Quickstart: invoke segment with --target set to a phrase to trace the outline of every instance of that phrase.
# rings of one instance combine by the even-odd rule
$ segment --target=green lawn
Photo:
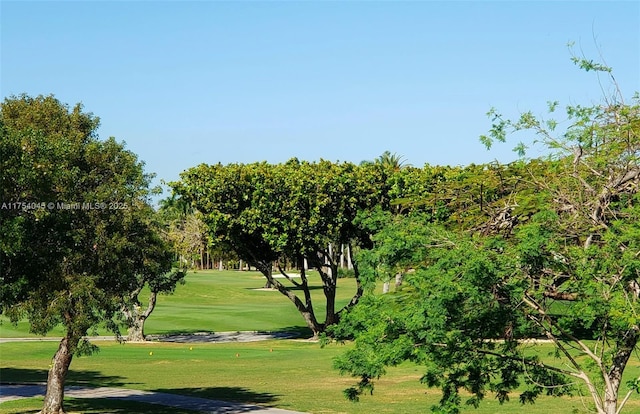
[[[438,399],[438,391],[427,389],[418,382],[422,372],[420,368],[409,363],[393,368],[377,384],[373,395],[364,396],[359,403],[347,402],[342,395],[342,390],[356,381],[352,378],[340,376],[332,367],[333,358],[346,350],[349,345],[332,345],[324,348],[304,340],[282,340],[250,343],[195,344],[152,343],[123,345],[112,342],[100,342],[100,352],[94,356],[74,358],[67,384],[102,386],[113,386],[175,393],[271,406],[313,413],[425,413]],[[253,290],[262,286],[263,280],[258,274],[249,272],[212,272],[189,274],[186,285],[178,286],[175,296],[163,296],[148,323],[147,333],[163,333],[193,331],[276,330],[302,327],[302,320],[291,303],[277,292]],[[8,382],[45,381],[48,366],[57,346],[56,342],[0,343],[0,380]],[[535,405],[522,408],[514,395],[513,400],[501,407],[490,395],[479,409],[468,408],[463,412],[484,414],[493,413],[518,413],[526,410],[530,413],[587,412],[580,398],[541,398]],[[155,413],[170,412],[143,405],[101,400],[91,401],[70,399],[69,411],[93,413]],[[37,412],[42,400],[29,399],[0,405],[0,413]],[[354,280],[342,279],[339,283],[339,297],[343,303],[354,290]],[[2,329],[2,336],[24,335],[24,327],[8,328],[5,323]],[[635,394],[628,404],[626,413],[640,412],[640,398]],[[550,345],[538,345],[534,349],[546,359],[552,350]],[[627,376],[640,375],[640,365],[635,357]],[[171,409],[172,413],[181,414],[189,412]],[[314,290],[315,296],[322,296],[322,290]]]
[[[113,386],[184,394],[271,406],[315,413],[424,413],[438,399],[437,390],[428,390],[419,384],[420,368],[409,364],[394,368],[378,382],[373,396],[364,396],[359,403],[350,403],[342,398],[341,391],[354,382],[351,378],[339,376],[331,367],[333,357],[344,351],[345,346],[334,345],[321,349],[317,344],[295,340],[285,340],[238,344],[120,344],[108,342],[100,342],[101,351],[94,356],[75,358],[67,384],[101,386]],[[32,343],[12,343],[0,344],[2,352],[2,378],[6,381],[45,381],[48,363],[58,344],[47,342]],[[557,413],[562,406],[562,412],[584,412],[580,398],[543,398],[535,405],[526,408],[531,413]],[[478,410],[470,409],[464,411],[482,413],[517,413],[524,408],[514,401],[500,407],[491,397]],[[640,412],[640,402],[636,397],[628,407],[627,413]],[[3,404],[0,408],[0,413],[8,413],[14,407]],[[539,352],[546,353],[551,351],[551,346],[539,346]],[[39,403],[35,400],[33,409],[37,411]]]
[[[292,303],[277,291],[258,290],[266,283],[264,278],[259,272],[217,271],[201,271],[188,274],[186,284],[177,286],[176,291],[173,295],[160,295],[156,309],[147,322],[145,333],[150,334],[177,333],[205,331],[221,332],[226,331],[299,329],[305,327],[304,322]],[[6,318],[0,316],[0,337],[36,336],[29,333],[27,322],[20,322],[16,328],[7,322]],[[318,318],[323,319],[325,309],[319,275],[311,273],[310,280],[313,285],[312,294]],[[340,279],[338,283],[337,304],[341,306],[347,303],[355,291],[355,279]],[[55,329],[48,336],[62,336],[62,329]],[[147,296],[145,291],[139,297],[144,300]],[[99,334],[107,334],[103,330],[99,330]]]

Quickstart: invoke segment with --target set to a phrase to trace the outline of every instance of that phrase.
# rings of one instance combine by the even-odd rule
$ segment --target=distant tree
[[[374,162],[374,163],[390,169],[394,171],[398,171],[403,168],[412,166],[406,162],[403,156],[396,153],[391,153],[390,151],[386,151],[378,157]]]
[[[354,219],[359,211],[380,202],[380,197],[384,198],[384,180],[376,167],[360,167],[347,163],[338,164],[325,161],[314,163],[302,162],[294,159],[284,164],[272,165],[266,163],[201,166],[188,170],[182,174],[182,181],[174,184],[175,191],[193,204],[203,214],[213,239],[232,247],[239,257],[258,269],[271,285],[292,301],[315,336],[327,326],[336,323],[339,317],[335,301],[341,245],[355,247],[368,242],[368,235],[354,224]],[[324,323],[319,321],[315,314],[308,278],[303,264],[304,260],[320,274],[326,302]],[[300,266],[301,282],[287,278],[292,285],[303,293],[303,299],[272,275],[273,264],[284,256]],[[348,307],[357,302],[362,291],[359,285]],[[280,273],[287,275],[283,268]]]
[[[0,120],[0,190],[2,225],[0,229],[0,262],[1,266],[0,301],[2,309],[14,323],[25,316],[29,319],[31,332],[44,335],[57,324],[63,324],[64,334],[49,371],[42,414],[63,413],[64,381],[74,355],[90,353],[96,348],[83,338],[101,323],[118,335],[116,322],[124,298],[137,287],[137,275],[158,274],[170,269],[171,263],[155,244],[153,253],[147,250],[148,243],[153,242],[155,231],[149,224],[148,215],[151,176],[143,173],[143,165],[134,154],[112,138],[101,142],[97,136],[98,118],[84,112],[79,104],[70,109],[52,96],[31,97],[23,95],[5,99],[1,105]]]
[[[448,229],[408,217],[409,223],[394,223],[373,239],[380,241],[371,258],[385,258],[387,266],[409,260],[416,271],[407,278],[408,288],[397,294],[381,297],[368,293],[334,330],[338,338],[356,337],[356,347],[335,363],[341,371],[360,377],[360,384],[345,391],[350,398],[357,399],[387,367],[409,359],[425,366],[424,384],[441,387],[442,398],[435,412],[458,413],[462,400],[460,388],[470,393],[467,404],[477,406],[487,393],[493,392],[501,403],[523,382],[526,386],[519,396],[521,403],[533,402],[539,394],[562,395],[581,382],[599,414],[620,414],[632,393],[640,391],[640,377],[627,381],[627,391],[622,391],[624,371],[637,349],[640,334],[640,104],[637,97],[628,105],[614,82],[616,93],[601,104],[587,107],[572,105],[566,108],[569,127],[557,133],[558,121],[544,121],[527,111],[518,120],[506,120],[495,110],[488,112],[493,122],[490,133],[481,139],[488,147],[496,140],[503,141],[514,131],[531,131],[552,153],[550,160],[521,163],[510,171],[516,174],[526,165],[527,180],[516,179],[519,184],[510,198],[515,212],[521,219],[504,232],[495,230],[500,226],[481,226],[470,233],[448,223]],[[532,335],[543,335],[555,345],[559,362],[546,363],[524,352],[522,340]],[[610,74],[610,68],[576,57],[573,61],[585,70]],[[405,228],[414,228],[410,234],[423,234],[423,244],[405,246]],[[550,113],[555,111],[558,103],[549,103]],[[516,149],[524,154],[526,147],[521,144]]]
[[[232,252],[227,252],[214,245],[209,238],[206,226],[202,219],[202,214],[194,209],[186,200],[173,193],[170,197],[159,201],[159,217],[164,222],[166,236],[173,247],[177,260],[182,267],[204,269],[211,266],[211,251],[215,251],[219,258],[232,256]]]
[[[194,212],[192,206],[183,199],[178,197],[176,193],[172,193],[172,195],[159,201],[159,215],[163,222],[169,223],[185,219],[186,217]]]

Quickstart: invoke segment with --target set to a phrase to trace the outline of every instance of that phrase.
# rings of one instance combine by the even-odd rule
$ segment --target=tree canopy
[[[354,223],[357,213],[380,203],[388,203],[385,187],[385,169],[375,165],[356,166],[350,163],[334,163],[327,161],[312,163],[292,159],[286,163],[274,165],[265,163],[217,165],[202,165],[182,173],[180,182],[174,184],[175,191],[188,200],[201,212],[215,242],[226,244],[242,258],[261,271],[273,286],[290,299],[301,313],[310,329],[316,334],[323,331],[326,326],[337,322],[339,313],[335,308],[335,292],[338,275],[338,260],[342,246],[349,246],[353,249],[368,243],[368,235]],[[300,298],[293,291],[272,276],[273,263],[284,256],[301,266],[301,282],[288,278],[290,282],[303,292],[304,297]],[[320,274],[327,305],[323,323],[315,315],[307,277],[303,264],[304,260]],[[362,291],[359,286],[351,302],[356,303]]]
[[[4,99],[0,113],[0,180],[2,225],[0,232],[0,259],[2,271],[0,289],[1,308],[14,322],[27,316],[33,333],[45,334],[58,323],[63,325],[65,334],[50,369],[43,413],[63,412],[62,403],[64,380],[74,354],[90,352],[95,348],[82,338],[100,324],[104,324],[116,334],[120,310],[126,294],[136,289],[139,275],[163,275],[171,269],[171,256],[164,253],[165,246],[150,224],[154,213],[149,203],[151,176],[143,172],[143,162],[114,139],[99,140],[96,131],[100,121],[94,115],[84,112],[79,104],[71,108],[51,96],[33,97],[23,95]]]
[[[630,104],[625,102],[617,87],[615,95],[594,106],[568,105],[565,111],[569,126],[558,132],[559,120],[544,120],[527,111],[517,120],[505,120],[495,109],[489,112],[493,125],[482,141],[489,146],[496,140],[503,141],[514,131],[532,132],[551,153],[550,158],[518,162],[492,172],[486,169],[448,181],[445,198],[435,187],[402,202],[417,205],[441,205],[447,213],[438,223],[424,213],[390,218],[373,238],[375,247],[360,260],[363,273],[376,275],[381,269],[410,268],[404,288],[392,295],[377,296],[370,291],[333,331],[336,338],[355,339],[355,348],[336,361],[336,368],[360,378],[359,384],[345,391],[348,397],[356,400],[388,367],[410,359],[425,367],[424,384],[441,387],[443,397],[434,412],[458,413],[463,400],[459,392],[462,388],[471,394],[466,403],[476,406],[491,392],[502,402],[523,383],[518,399],[525,404],[543,393],[559,395],[577,390],[580,382],[597,413],[618,414],[633,391],[639,391],[640,377],[623,384],[623,373],[638,344],[640,332],[640,234],[639,230],[640,138],[640,107],[637,95]],[[559,359],[557,363],[545,363],[524,353],[528,337],[543,337],[555,345]],[[576,59],[582,68],[610,73],[606,67]],[[556,113],[558,103],[549,103],[550,114]],[[524,155],[526,147],[518,144],[517,150]],[[465,188],[460,199],[455,188]],[[483,188],[492,188],[489,198]]]

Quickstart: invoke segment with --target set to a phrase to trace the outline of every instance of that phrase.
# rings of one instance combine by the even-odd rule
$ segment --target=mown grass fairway
[[[278,330],[293,328],[298,329],[305,327],[304,322],[292,303],[276,290],[259,290],[265,285],[265,278],[258,272],[220,271],[199,271],[189,273],[186,284],[178,285],[173,295],[159,295],[156,309],[147,321],[145,333],[152,334],[183,333],[205,331],[219,332],[224,331]],[[29,332],[27,322],[20,322],[16,328],[7,322],[6,318],[0,316],[0,337],[34,337]],[[355,279],[340,279],[338,283],[337,300],[338,308],[347,303],[355,291]],[[315,284],[312,293],[318,318],[322,320],[324,316],[324,298],[319,278],[315,273],[311,272],[310,283]],[[54,329],[48,336],[60,336],[63,332],[59,329]],[[139,297],[144,301],[147,293],[143,291]],[[103,330],[99,330],[98,334],[108,334]]]
[[[390,369],[389,374],[378,381],[373,395],[364,396],[358,404],[344,400],[341,390],[355,383],[355,379],[340,376],[332,367],[333,358],[346,350],[349,345],[331,345],[322,349],[318,344],[303,340],[280,340],[248,343],[204,344],[200,343],[182,344],[167,343],[121,344],[109,341],[99,342],[100,352],[91,356],[74,358],[68,380],[68,385],[112,386],[174,393],[270,406],[312,413],[425,413],[439,399],[439,390],[426,388],[418,382],[423,370],[409,363]],[[292,305],[279,292],[252,290],[263,286],[264,280],[255,272],[220,272],[212,271],[189,274],[186,285],[178,286],[175,295],[161,297],[158,307],[148,322],[147,333],[255,330],[276,330],[303,327],[302,320]],[[46,380],[47,369],[58,344],[54,342],[0,343],[1,380],[7,382],[42,382]],[[522,407],[514,395],[511,401],[501,407],[489,393],[486,400],[477,410],[470,407],[463,412],[484,414],[495,413],[519,413],[526,409],[530,413],[587,413],[588,398],[542,398],[533,406]],[[139,404],[108,401],[71,399],[68,404],[69,412],[104,413],[163,413],[186,414],[190,412]],[[33,413],[41,409],[41,399],[29,399],[0,404],[0,413]],[[340,279],[338,294],[342,302],[347,301],[353,291],[354,280]],[[640,398],[634,395],[623,412],[630,413],[640,412]],[[625,378],[640,375],[640,364],[634,358]],[[535,352],[550,360],[551,345],[536,345]],[[2,327],[2,336],[23,335],[24,328],[8,330],[6,323]],[[314,290],[315,296],[321,297],[321,290]]]
[[[334,345],[321,349],[317,344],[304,341],[285,340],[238,344],[120,344],[109,342],[100,342],[101,351],[96,355],[74,359],[68,381],[69,385],[114,386],[169,392],[271,406],[315,413],[424,413],[438,398],[438,390],[427,390],[418,382],[421,372],[419,367],[405,364],[392,370],[378,382],[373,396],[364,396],[359,403],[350,403],[343,398],[341,390],[355,382],[351,378],[341,377],[331,367],[333,357],[344,351],[344,346]],[[48,364],[57,344],[49,342],[1,344],[3,364],[2,378],[8,381],[45,381]],[[547,413],[570,412],[574,409],[584,412],[580,398],[542,398],[536,405],[526,407],[532,413]],[[479,410],[469,408],[468,412],[487,413],[519,413],[524,408],[515,400],[501,407],[489,396]],[[637,412],[640,405],[636,398],[627,409],[629,413]],[[9,413],[10,406],[3,404],[0,408],[0,413]],[[551,351],[551,347],[543,345],[542,352]],[[34,410],[40,409],[35,402]]]

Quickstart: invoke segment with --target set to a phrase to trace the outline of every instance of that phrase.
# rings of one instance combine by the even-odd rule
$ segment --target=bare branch
[[[297,287],[301,287],[301,284],[292,279],[281,266],[279,262],[278,263],[278,269],[280,273],[281,274],[288,280]]]

